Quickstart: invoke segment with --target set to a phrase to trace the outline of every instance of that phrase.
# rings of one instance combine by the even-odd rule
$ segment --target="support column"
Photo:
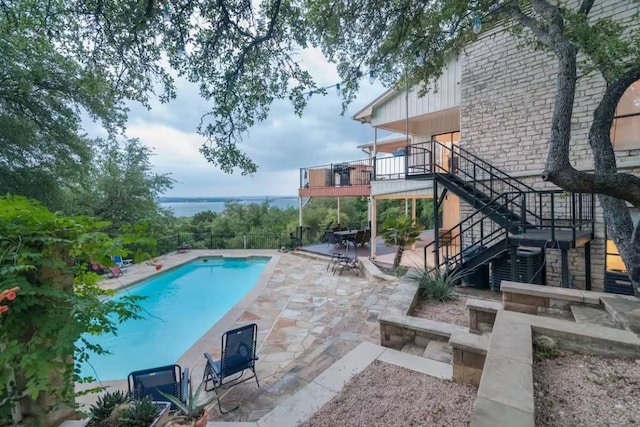
[[[436,269],[440,264],[440,246],[439,233],[438,202],[438,184],[437,179],[433,178],[433,195],[434,201],[433,205],[434,209],[434,246],[434,260]],[[425,265],[427,260],[425,258]],[[427,265],[424,266],[427,267]]]
[[[407,198],[405,198],[405,216],[408,216],[409,214],[409,199]]]
[[[561,285],[564,289],[569,287],[569,283],[568,260],[568,253],[567,249],[561,249]]]
[[[416,200],[415,196],[412,200],[412,204],[411,215],[412,220],[415,224],[416,218]],[[415,250],[416,248],[416,243],[415,241],[412,245],[412,250]]]
[[[375,259],[376,253],[377,229],[377,202],[374,196],[371,196],[371,239],[369,243],[370,247],[370,257]]]
[[[303,202],[302,197],[299,197],[299,223],[297,235],[298,239],[302,242],[303,226]]]
[[[340,218],[341,214],[341,202],[340,197],[337,197],[337,216],[338,226],[341,226]]]
[[[590,243],[592,242],[587,242],[584,247],[585,267],[585,290],[591,291],[591,254]]]

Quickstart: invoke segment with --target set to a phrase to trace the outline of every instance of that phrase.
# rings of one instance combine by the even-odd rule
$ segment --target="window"
[[[640,79],[628,88],[622,97],[617,107],[611,130],[611,139],[616,150],[640,149]]]
[[[450,146],[450,144],[457,145],[459,144],[460,138],[460,133],[461,132],[457,131],[456,132],[452,132],[443,134],[433,135],[432,138],[439,142],[448,146]]]
[[[606,238],[605,257],[605,270],[615,272],[626,272],[626,268],[617,248],[613,240]],[[631,214],[634,225],[637,225],[640,218],[640,210],[631,209]],[[604,232],[608,232],[606,228]]]

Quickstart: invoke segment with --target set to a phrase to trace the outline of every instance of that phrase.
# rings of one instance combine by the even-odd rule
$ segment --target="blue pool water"
[[[251,259],[247,260],[231,259],[208,259],[207,263],[198,260],[162,274],[118,293],[114,299],[127,295],[147,296],[140,303],[144,319],[131,319],[118,326],[117,336],[110,334],[86,337],[90,342],[98,344],[112,353],[105,355],[91,355],[89,364],[83,364],[81,375],[94,377],[100,380],[124,379],[132,371],[175,363],[193,344],[253,288],[269,259]],[[211,347],[219,346],[218,340]]]

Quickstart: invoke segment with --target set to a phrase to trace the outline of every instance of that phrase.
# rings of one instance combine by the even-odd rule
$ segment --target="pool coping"
[[[192,367],[198,364],[193,362],[201,359],[204,352],[217,347],[223,333],[230,329],[232,325],[240,316],[266,288],[281,258],[281,254],[277,252],[272,253],[262,250],[242,250],[243,253],[234,253],[235,250],[212,251],[206,250],[194,250],[189,256],[161,271],[150,271],[150,274],[114,288],[110,287],[105,289],[112,289],[117,292],[130,288],[150,279],[160,276],[199,259],[245,260],[256,259],[269,259],[253,288],[202,335],[174,362],[179,365]],[[83,388],[103,385],[108,388],[122,382],[127,382],[127,377],[109,380],[99,380],[92,383],[77,383]],[[115,283],[104,280],[108,284]],[[103,283],[98,284],[102,287]]]
[[[230,329],[233,324],[251,305],[262,293],[266,289],[273,274],[281,258],[281,254],[274,254],[267,263],[253,288],[239,301],[231,308],[213,325],[184,353],[178,359],[176,363],[181,366],[185,365],[189,365],[188,361],[196,360],[196,358],[203,358],[203,353],[212,347],[217,346],[220,341],[223,334]],[[256,258],[256,256],[249,256],[245,257],[228,257],[225,259],[245,259]],[[201,346],[207,344],[204,349]]]

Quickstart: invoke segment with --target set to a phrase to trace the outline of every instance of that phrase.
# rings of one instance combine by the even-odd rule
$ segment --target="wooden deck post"
[[[341,218],[340,220],[341,212],[341,202],[340,197],[337,197],[337,218],[338,226],[341,226]]]
[[[377,203],[375,197],[371,195],[370,199],[371,221],[371,239],[369,244],[370,246],[370,257],[375,259],[376,253],[377,231]]]
[[[413,222],[415,223],[416,217],[416,199],[415,196],[412,200],[411,217]],[[415,241],[412,245],[412,250],[415,250],[416,248],[416,243]]]

